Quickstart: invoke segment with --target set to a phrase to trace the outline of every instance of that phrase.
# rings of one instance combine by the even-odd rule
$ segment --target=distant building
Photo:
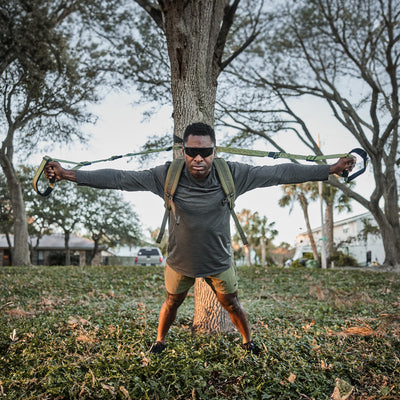
[[[37,248],[32,250],[31,259],[32,264],[37,265],[64,265],[66,253],[63,234],[44,235],[39,241],[39,244]],[[89,264],[90,256],[94,246],[94,242],[86,238],[71,235],[69,241],[69,246],[71,257],[71,265],[77,265],[84,266]],[[0,266],[7,266],[12,264],[10,249],[4,234],[0,234]],[[91,265],[101,265],[101,252],[99,251],[94,258]],[[36,238],[31,238],[31,243],[32,247],[36,247]],[[11,234],[11,245],[13,245],[13,237]]]
[[[379,264],[384,263],[385,255],[382,239],[380,235],[376,235],[368,234],[365,241],[360,235],[365,227],[363,221],[367,220],[371,225],[376,226],[376,223],[370,212],[362,214],[334,222],[334,238],[335,246],[339,245],[338,250],[355,258],[360,265],[370,265],[376,261]],[[303,233],[296,236],[296,252],[293,259],[300,259],[305,252],[312,252],[309,239],[307,234]],[[312,231],[319,253],[321,252],[322,234],[322,229],[319,227]]]

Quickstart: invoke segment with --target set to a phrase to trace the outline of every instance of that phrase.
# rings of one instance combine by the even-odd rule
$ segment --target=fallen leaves
[[[100,384],[103,389],[107,391],[114,397],[117,395],[117,390],[112,386],[101,382]],[[128,390],[123,386],[120,386],[118,389],[121,394],[123,395],[126,400],[131,400],[131,397]]]
[[[290,373],[289,377],[287,379],[290,383],[294,383],[294,382],[296,379],[296,375],[292,373]]]
[[[297,377],[294,373],[291,372],[288,377],[284,380],[279,383],[284,386],[285,386],[289,383],[294,383]]]
[[[68,325],[70,329],[76,331],[76,339],[75,337],[76,342],[86,344],[93,344],[98,342],[96,335],[98,328],[96,327],[90,331],[87,331],[87,327],[91,328],[91,323],[89,320],[79,316],[70,316],[68,320]]]
[[[19,339],[18,335],[17,337],[16,329],[13,329],[13,330],[9,337],[10,337],[11,341],[14,342],[18,341]]]
[[[348,400],[350,397],[354,389],[354,387],[347,382],[339,378],[335,378],[335,386],[334,391],[331,397],[334,400]]]
[[[397,329],[398,331],[398,323],[399,317],[387,314],[381,314],[379,319],[373,320],[371,321],[378,321],[376,328],[370,327],[372,326],[364,321],[359,325],[356,325],[345,328],[340,331],[334,331],[330,328],[326,328],[327,336],[340,336],[344,337],[357,336],[369,336],[382,337],[392,331],[393,335]]]
[[[102,388],[107,391],[113,396],[115,396],[115,391],[114,387],[113,387],[102,382],[101,385]]]
[[[15,317],[21,317],[25,318],[27,317],[31,317],[35,316],[35,313],[26,311],[18,307],[7,310],[5,310],[5,314]]]
[[[71,329],[74,329],[80,326],[86,326],[90,325],[90,321],[86,319],[79,316],[73,317],[75,316],[70,316],[68,320],[68,324]]]
[[[131,398],[128,391],[124,386],[120,386],[119,389],[120,392],[124,395],[127,400],[131,400]]]

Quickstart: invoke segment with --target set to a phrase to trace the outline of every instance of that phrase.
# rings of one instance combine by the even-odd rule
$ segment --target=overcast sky
[[[93,110],[99,117],[97,124],[85,127],[84,131],[91,135],[90,143],[84,147],[78,143],[58,148],[56,145],[48,156],[74,161],[93,160],[107,158],[111,156],[138,151],[147,140],[148,136],[168,134],[172,137],[172,128],[171,109],[165,106],[148,121],[142,121],[142,113],[146,106],[132,106],[132,95],[120,94],[110,94],[102,104],[94,106]],[[251,191],[237,199],[235,208],[237,212],[244,208],[259,212],[261,216],[267,216],[269,222],[275,221],[279,233],[274,242],[277,245],[283,241],[293,245],[298,234],[306,232],[304,219],[299,205],[295,205],[291,211],[289,207],[283,208],[279,207],[278,202],[283,193],[281,187],[271,187]],[[301,107],[303,116],[312,132],[320,135],[322,149],[325,154],[345,153],[355,147],[359,147],[351,135],[345,132],[332,117],[328,109],[312,103],[303,103]],[[153,194],[144,192],[124,192],[125,196],[133,205],[141,220],[144,233],[149,229],[154,230],[160,226],[164,211],[163,200]],[[157,158],[142,165],[135,159],[126,158],[85,168],[114,168],[139,170],[163,163],[171,159],[172,152],[158,153]],[[253,163],[259,165],[269,165],[288,161],[260,158],[229,156],[231,160]],[[310,206],[311,226],[315,228],[321,225],[319,201]],[[293,140],[285,142],[286,151],[297,154],[310,154]],[[368,179],[366,173],[357,179],[357,189],[364,195],[368,193]],[[357,203],[352,201],[353,210],[351,214],[343,213],[337,216],[337,220],[367,211]],[[29,160],[38,166],[44,154],[36,153]],[[257,143],[257,149],[274,151],[276,150],[262,143]],[[221,141],[223,134],[223,128],[216,129],[217,141]]]

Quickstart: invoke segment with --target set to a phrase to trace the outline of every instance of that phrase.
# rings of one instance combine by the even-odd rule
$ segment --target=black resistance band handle
[[[40,196],[44,197],[48,197],[51,193],[54,188],[54,186],[56,178],[54,176],[53,178],[49,180],[49,184],[45,191],[41,192],[38,187],[38,181],[39,181],[48,162],[52,160],[49,156],[44,156],[42,161],[37,170],[34,176],[32,184],[34,189]]]
[[[365,172],[368,162],[368,158],[367,153],[366,151],[360,148],[355,148],[349,152],[349,154],[354,153],[358,154],[363,160],[363,167],[359,170],[350,175],[350,177],[348,171],[343,171],[342,176],[343,177],[344,177],[346,182],[349,182],[353,180]]]

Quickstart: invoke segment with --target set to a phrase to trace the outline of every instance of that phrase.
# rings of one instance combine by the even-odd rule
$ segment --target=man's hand
[[[55,181],[59,181],[64,179],[76,182],[76,171],[74,170],[70,170],[62,168],[59,162],[55,161],[49,161],[44,170],[44,174],[49,180],[55,177]]]
[[[351,172],[354,167],[356,162],[356,158],[354,157],[342,157],[334,164],[330,165],[329,173],[332,174],[342,175],[343,171]]]

